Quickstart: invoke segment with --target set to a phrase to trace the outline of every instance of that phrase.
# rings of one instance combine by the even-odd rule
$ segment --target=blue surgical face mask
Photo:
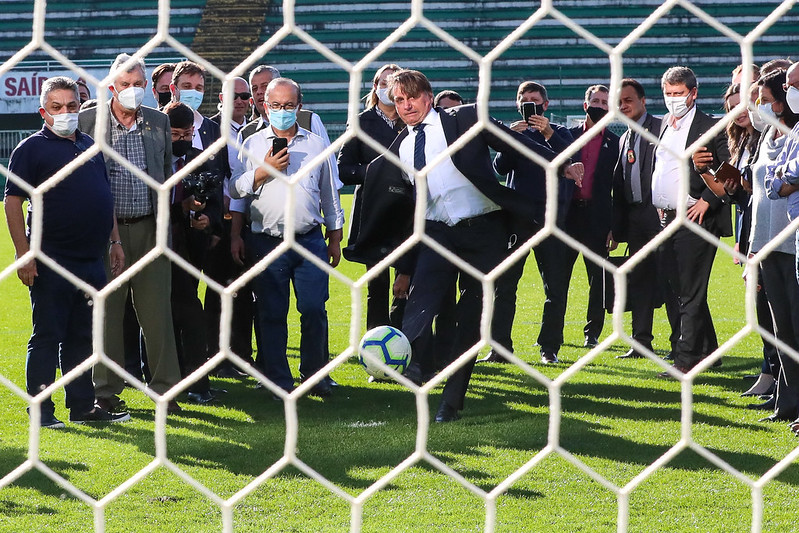
[[[296,122],[297,110],[273,110],[266,108],[268,109],[269,121],[273,127],[279,130],[289,130]]]
[[[179,89],[179,101],[187,105],[196,111],[200,106],[203,100],[204,93],[193,89]]]

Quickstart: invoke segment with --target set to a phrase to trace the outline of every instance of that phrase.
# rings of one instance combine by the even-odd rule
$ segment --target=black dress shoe
[[[541,350],[541,364],[553,364],[560,363],[555,352],[545,350]]]
[[[641,354],[633,349],[630,349],[630,350],[623,354],[616,356],[617,359],[631,359],[644,358],[644,355]]]
[[[201,392],[188,392],[187,395],[189,400],[194,403],[199,404],[206,404],[214,401],[217,398],[209,391],[205,391]]]
[[[234,379],[243,379],[249,377],[249,374],[240,371],[236,368],[231,366],[223,367],[216,372],[216,376],[219,378]]]
[[[324,378],[311,388],[308,394],[314,396],[322,398],[329,398],[332,394],[332,388],[328,382]]]
[[[403,375],[410,381],[416,385],[420,387],[423,383],[423,378],[421,369],[420,365],[412,362],[410,366],[406,369]]]
[[[323,379],[332,387],[336,387],[340,386],[340,384],[336,382],[333,378],[328,375]]]
[[[794,418],[792,415],[784,414],[777,412],[765,417],[758,420],[760,422],[791,422]]]
[[[657,374],[657,377],[663,379],[678,379],[666,370]],[[690,372],[690,368],[675,364],[672,368],[684,374]]]
[[[669,352],[666,356],[663,357],[664,360],[669,361],[674,361],[674,356],[673,352]]]
[[[449,422],[456,421],[460,419],[458,412],[458,410],[446,403],[447,402],[442,401],[436,414],[434,419],[436,423],[444,423]]]
[[[492,349],[487,356],[481,359],[477,360],[478,363],[508,363],[508,361],[498,352]]]
[[[584,347],[591,348],[595,348],[598,344],[598,338],[594,336],[586,336],[585,339],[584,343]]]
[[[747,409],[773,411],[776,407],[776,396],[772,396],[771,398],[767,400],[763,403],[757,404],[748,404],[746,407]]]

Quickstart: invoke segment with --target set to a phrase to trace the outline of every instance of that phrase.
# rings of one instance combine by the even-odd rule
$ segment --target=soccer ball
[[[412,350],[410,343],[401,331],[393,327],[385,325],[376,327],[368,331],[361,339],[359,349],[360,353],[359,360],[368,374],[379,380],[391,379],[389,375],[377,364],[363,355],[365,351],[402,375],[410,363]]]

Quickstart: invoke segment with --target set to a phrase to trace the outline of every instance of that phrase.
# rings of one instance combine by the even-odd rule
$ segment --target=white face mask
[[[389,97],[389,88],[378,88],[376,92],[379,100],[381,103],[387,106],[395,106],[395,104]]]
[[[779,120],[774,111],[771,102],[766,104],[758,104],[758,112],[761,118],[765,119],[766,118],[770,118],[774,121]]]
[[[674,97],[664,96],[665,104],[670,114],[676,118],[682,118],[689,110],[687,103],[690,94],[685,96],[676,96]]]
[[[786,95],[786,100],[789,107],[794,114],[799,114],[799,89],[792,86],[788,88]]]
[[[128,110],[136,110],[142,103],[144,95],[144,88],[140,87],[129,87],[117,93],[117,99],[120,104],[123,107]]]
[[[49,112],[45,111],[53,120],[53,125],[49,127],[53,132],[62,137],[69,137],[76,131],[78,124],[78,113],[63,113],[55,115],[50,115]]]
[[[758,110],[753,110],[749,109],[748,112],[750,122],[756,131],[762,132],[766,128],[767,124],[764,122],[759,113]]]

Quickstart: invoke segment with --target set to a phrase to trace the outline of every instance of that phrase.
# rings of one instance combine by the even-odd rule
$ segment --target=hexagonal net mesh
[[[686,227],[744,263],[747,259],[704,229],[687,221],[684,205],[673,223],[618,269],[555,225],[557,205],[557,169],[589,141],[587,135],[550,162],[532,153],[527,157],[547,169],[547,217],[543,229],[487,275],[483,274],[424,233],[425,194],[418,194],[414,233],[404,245],[358,280],[351,280],[297,244],[290,234],[275,254],[291,248],[350,289],[352,317],[349,329],[349,347],[291,394],[286,394],[230,350],[232,297],[265,268],[275,257],[273,253],[228,286],[219,285],[168,247],[169,210],[160,208],[157,219],[157,247],[101,290],[92,288],[45,255],[41,249],[41,209],[36,209],[30,252],[3,270],[4,279],[32,257],[46,264],[91,296],[94,304],[94,353],[84,363],[33,398],[1,374],[0,382],[32,406],[28,459],[0,480],[0,488],[13,483],[34,468],[93,509],[95,531],[105,531],[105,507],[157,468],[167,468],[222,509],[224,531],[233,531],[233,513],[242,500],[288,466],[293,466],[348,503],[351,509],[351,531],[361,531],[365,503],[409,468],[424,462],[456,482],[485,502],[485,531],[497,528],[497,498],[549,456],[558,455],[617,496],[617,530],[628,531],[630,494],[656,471],[688,448],[748,486],[752,494],[752,531],[760,531],[763,524],[763,488],[799,456],[799,447],[754,480],[693,439],[693,387],[695,376],[712,365],[743,337],[756,331],[796,359],[799,354],[757,325],[754,309],[756,279],[747,281],[746,326],[687,374],[678,376],[682,383],[681,440],[623,486],[616,485],[561,446],[561,388],[615,341],[627,343],[667,370],[669,366],[625,332],[626,275],[676,231]],[[297,403],[323,376],[357,355],[365,283],[415,243],[425,243],[469,275],[481,280],[484,295],[492,295],[497,277],[544,239],[552,235],[613,273],[617,288],[612,333],[553,380],[492,341],[491,322],[494,304],[491,297],[484,297],[479,342],[421,388],[398,374],[393,375],[416,396],[418,426],[414,453],[354,497],[296,456],[299,426]],[[171,35],[170,1],[158,0],[156,35],[134,53],[131,62],[164,45],[202,66],[219,82],[242,76],[285,39],[298,39],[349,76],[348,123],[352,126],[314,161],[318,165],[354,136],[383,152],[383,148],[359,127],[361,89],[380,59],[390,56],[390,51],[412,30],[422,28],[478,66],[479,76],[476,100],[479,112],[477,124],[422,171],[414,172],[420,191],[425,191],[427,171],[464,146],[469,139],[486,129],[523,152],[525,147],[489,121],[487,112],[492,92],[492,71],[499,58],[545,19],[557,21],[607,56],[610,67],[610,95],[618,94],[625,74],[625,53],[672,8],[682,8],[740,47],[740,62],[745,65],[743,79],[751,78],[753,47],[767,30],[794,6],[792,0],[781,3],[749,32],[741,35],[689,1],[643,2],[651,12],[632,32],[611,45],[546,1],[483,56],[425,15],[425,1],[412,0],[408,18],[358,61],[346,60],[297,23],[295,1],[283,1],[281,27],[232,70],[227,73]],[[428,394],[489,344],[548,390],[550,411],[548,444],[492,490],[484,490],[428,451]],[[167,403],[226,358],[240,365],[284,399],[286,434],[283,457],[226,500],[189,475],[168,458],[166,440]],[[161,254],[198,278],[221,296],[220,353],[165,394],[159,396],[104,354],[103,325],[106,297]],[[101,499],[94,499],[47,466],[40,457],[39,404],[54,391],[97,363],[106,365],[156,402],[154,460]],[[168,206],[172,189],[182,178],[209,157],[210,151],[161,185],[114,151],[105,140],[108,94],[98,90],[97,145],[39,187],[31,188],[3,168],[3,174],[29,191],[33,206],[41,205],[43,194],[69,175],[70,171],[99,152],[123,165],[157,192],[159,205]],[[49,8],[44,0],[36,0],[33,7],[31,41],[3,63],[0,73],[6,73],[36,51],[43,52],[97,88],[109,86],[116,73],[99,80],[46,41],[44,28]],[[681,154],[681,195],[688,195],[688,162],[694,150],[722,130],[746,105],[745,101]],[[598,132],[615,121],[631,128],[656,144],[659,140],[622,114],[611,97],[610,112],[593,127]],[[222,108],[222,137],[212,148],[238,144],[230,133],[231,97]],[[315,165],[310,165],[290,178],[265,167],[270,174],[292,185],[287,204],[288,218],[293,217],[292,200],[298,180]],[[749,263],[757,267],[775,246],[769,245]],[[799,224],[794,222],[779,235],[783,238],[794,234]],[[389,153],[388,159],[401,166],[399,159]]]

